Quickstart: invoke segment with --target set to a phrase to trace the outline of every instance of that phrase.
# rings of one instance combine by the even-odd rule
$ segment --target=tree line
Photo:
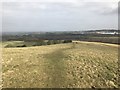
[[[38,41],[26,41],[19,43],[14,43],[6,45],[5,48],[14,47],[24,47],[37,46],[50,45],[56,44],[67,43],[71,43],[73,41],[71,40],[38,40],[40,41],[36,40]]]

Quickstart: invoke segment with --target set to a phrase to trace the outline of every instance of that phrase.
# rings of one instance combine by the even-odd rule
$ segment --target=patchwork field
[[[111,87],[118,87],[118,46],[113,44],[94,43],[83,42],[79,42],[77,43],[59,44],[43,46],[30,47],[16,48],[3,48],[2,51],[2,69],[3,87],[8,88],[16,87],[19,88],[23,87],[26,88],[31,88],[29,87],[38,88],[47,88],[45,87],[52,88],[60,87],[75,88],[93,88],[100,87],[104,88]]]

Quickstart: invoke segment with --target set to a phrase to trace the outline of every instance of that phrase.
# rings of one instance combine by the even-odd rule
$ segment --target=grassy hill
[[[2,74],[3,78],[3,87],[18,87],[16,88],[22,87],[27,88],[31,87],[38,88],[51,87],[53,88],[58,87],[79,88],[84,88],[109,87],[118,87],[118,82],[117,84],[118,78],[118,46],[113,44],[109,44],[90,42],[78,42],[77,44],[73,43],[63,44],[59,44],[43,46],[30,47],[18,48],[3,48],[3,57],[2,61],[3,67],[2,66],[3,72]]]

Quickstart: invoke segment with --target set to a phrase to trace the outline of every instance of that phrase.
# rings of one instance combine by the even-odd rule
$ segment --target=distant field
[[[119,39],[118,35],[117,37],[91,37],[91,39],[87,41],[92,41],[101,42],[108,43],[119,44],[118,39]]]
[[[23,47],[27,47],[40,46],[50,45],[57,44],[66,43],[70,43],[73,41],[71,40],[35,40],[37,41],[32,40],[30,41],[4,41],[1,43],[0,44],[2,44],[2,47],[7,48],[12,48]]]
[[[4,41],[0,44],[2,44],[2,47],[4,47],[8,45],[10,45],[14,46],[19,45],[24,43],[24,41]]]
[[[31,47],[17,48],[3,48],[3,57],[2,62],[3,68],[2,66],[3,72],[2,74],[3,78],[3,87],[10,88],[15,87],[20,88],[22,87],[27,88],[31,87],[36,88],[44,88],[48,87],[53,88],[57,87],[78,88],[87,88],[106,87],[104,88],[111,87],[118,87],[118,46],[113,44],[109,44],[90,42],[81,42],[77,43],[59,44],[52,45],[42,46]]]

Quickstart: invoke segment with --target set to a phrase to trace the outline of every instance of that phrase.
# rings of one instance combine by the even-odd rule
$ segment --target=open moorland
[[[60,87],[75,88],[103,88],[107,88],[111,87],[116,88],[118,87],[118,45],[113,44],[109,44],[92,42],[85,42],[79,41],[81,42],[76,42],[60,44],[49,45],[43,46],[27,47],[23,47],[11,48],[13,47],[7,48],[2,47],[2,69],[3,87],[8,88],[15,88],[13,87],[22,88],[20,87],[29,88],[31,87],[36,88],[47,88],[45,87],[52,88]],[[3,44],[4,45],[7,43]]]

